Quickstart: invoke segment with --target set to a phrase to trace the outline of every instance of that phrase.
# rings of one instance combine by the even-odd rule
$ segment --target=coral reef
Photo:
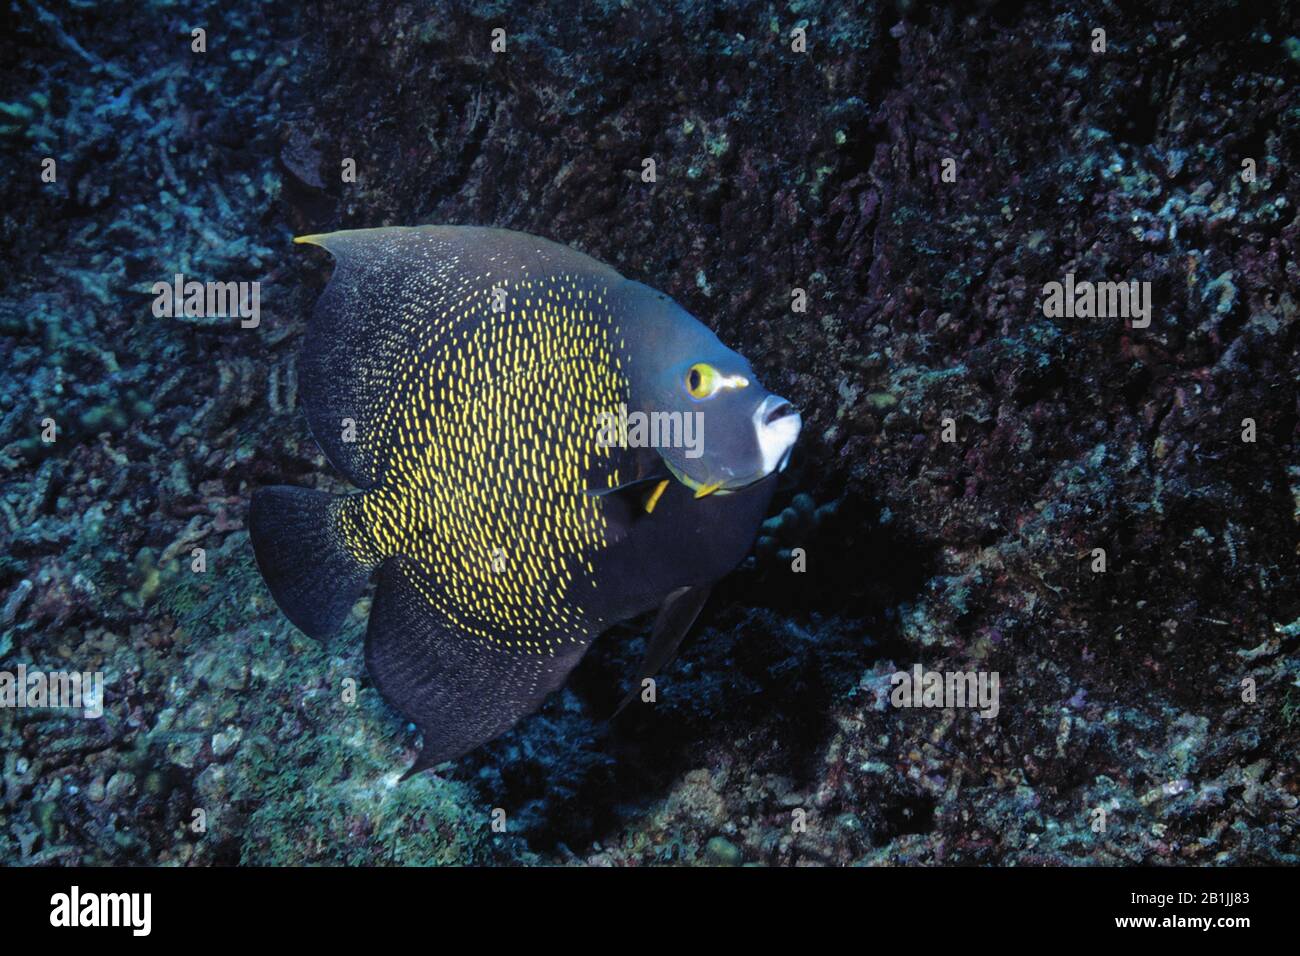
[[[0,664],[105,673],[102,719],[0,708],[0,861],[14,863],[1028,864],[1299,863],[1300,628],[1298,398],[1300,21],[1292,4],[1101,4],[764,2],[576,5],[560,14],[525,4],[323,0],[309,10],[266,2],[20,3],[16,29],[1,36],[0,175],[9,196],[0,223]],[[673,296],[739,351],[805,416],[797,458],[751,558],[719,587],[678,659],[660,676],[658,703],[606,720],[632,676],[647,622],[622,625],[600,640],[563,692],[505,737],[440,771],[399,783],[416,741],[365,678],[358,621],[324,645],[303,638],[278,614],[253,566],[243,525],[249,489],[273,482],[339,488],[297,409],[295,352],[329,262],[288,244],[295,232],[415,222],[498,224],[562,240]],[[261,323],[153,316],[150,287],[175,275],[262,283]],[[919,664],[930,670],[998,672],[1001,712],[892,707],[891,675]],[[1151,322],[1045,316],[1042,288],[1066,277],[1151,283]],[[206,28],[207,52],[192,51],[192,29]],[[57,160],[57,180],[42,182],[42,158]]]

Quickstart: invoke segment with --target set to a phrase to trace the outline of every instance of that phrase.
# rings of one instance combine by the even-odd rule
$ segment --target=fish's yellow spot
[[[717,491],[723,484],[719,481],[714,483],[701,485],[696,489],[694,497],[698,499],[705,497]]]
[[[645,502],[645,510],[648,514],[653,512],[659,500],[669,484],[669,479],[664,479],[658,483]]]
[[[488,285],[505,289],[506,311],[495,313],[482,276],[461,276],[449,271],[428,277],[433,288],[416,290],[401,312],[404,323],[418,325],[420,348],[409,349],[400,337],[384,343],[386,359],[368,364],[364,372],[381,398],[358,440],[385,464],[385,481],[359,495],[338,524],[352,551],[376,558],[402,554],[402,574],[430,608],[468,638],[497,649],[552,657],[566,636],[571,642],[590,629],[587,595],[598,586],[597,557],[609,544],[608,529],[600,502],[583,493],[601,473],[612,488],[622,480],[588,424],[599,411],[628,401],[619,327],[609,310],[563,307],[562,302],[593,299],[574,278],[558,276],[541,281],[500,278]],[[296,242],[333,246],[332,234],[297,237]]]

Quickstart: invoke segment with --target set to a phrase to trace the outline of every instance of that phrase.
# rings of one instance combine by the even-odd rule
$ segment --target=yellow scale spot
[[[505,313],[492,312],[492,281],[474,276],[438,298],[452,307],[424,314],[423,348],[410,349],[389,382],[399,383],[379,417],[386,458],[386,484],[360,495],[340,526],[355,553],[409,556],[408,577],[421,596],[465,632],[495,647],[522,646],[535,654],[553,653],[553,639],[580,629],[584,621],[577,588],[584,580],[596,587],[594,557],[605,544],[606,527],[598,501],[583,493],[596,461],[612,452],[596,443],[598,414],[626,400],[617,324],[604,308],[568,310],[559,298],[594,298],[565,279],[527,295],[538,283],[514,283]],[[612,488],[621,481],[615,470],[605,478]]]

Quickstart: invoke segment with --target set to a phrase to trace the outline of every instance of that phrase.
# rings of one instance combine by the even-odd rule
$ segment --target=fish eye
[[[702,399],[710,397],[717,390],[719,377],[716,368],[706,363],[696,363],[689,368],[686,377],[686,384],[688,392],[693,398]]]

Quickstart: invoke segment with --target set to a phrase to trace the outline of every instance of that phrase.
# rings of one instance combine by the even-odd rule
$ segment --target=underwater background
[[[1300,21],[1293,3],[576,2],[572,3],[7,1],[0,43],[0,667],[104,672],[103,718],[0,708],[0,862],[8,864],[1296,864],[1300,818],[1299,293]],[[245,525],[251,490],[278,483],[344,490],[305,428],[295,366],[307,317],[332,267],[290,237],[331,229],[428,222],[507,226],[570,244],[677,299],[801,410],[805,426],[786,482],[749,560],[719,585],[676,661],[660,675],[659,703],[608,721],[644,645],[647,619],[608,632],[542,711],[463,760],[398,784],[419,736],[378,697],[362,661],[363,603],[341,635],[318,644],[279,614],[254,564]],[[153,315],[151,286],[172,276],[261,283],[261,322]],[[1045,316],[1042,288],[1066,277],[1152,283],[1152,322]],[[999,673],[1000,713],[891,706],[891,674],[923,669]]]

